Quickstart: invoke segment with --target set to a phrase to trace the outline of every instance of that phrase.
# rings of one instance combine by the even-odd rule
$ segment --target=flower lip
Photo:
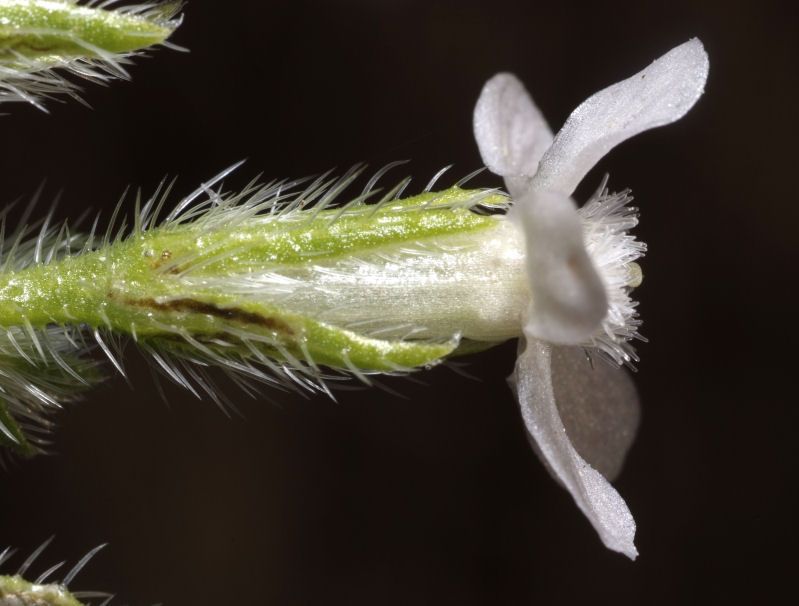
[[[607,315],[608,303],[605,287],[584,245],[583,224],[571,199],[559,193],[532,190],[519,200],[510,215],[519,223],[525,236],[527,257],[526,264],[532,298],[525,322],[524,331],[550,343],[569,344],[586,342]]]

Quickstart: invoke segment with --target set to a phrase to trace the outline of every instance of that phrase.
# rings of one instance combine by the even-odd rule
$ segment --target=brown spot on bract
[[[154,261],[151,265],[153,269],[158,269],[168,261],[172,256],[172,252],[169,250],[164,250],[160,255],[157,260]]]
[[[164,250],[156,261],[151,264],[151,269],[156,270],[161,269],[172,258],[173,254],[170,250]],[[164,273],[173,274],[180,274],[182,270],[179,266],[175,265],[164,270],[163,269]]]
[[[292,336],[293,331],[289,325],[278,319],[235,307],[221,307],[211,303],[199,301],[191,298],[180,298],[159,302],[152,298],[141,298],[139,299],[129,299],[125,301],[131,304],[160,311],[175,312],[185,312],[205,314],[220,318],[225,320],[256,325],[270,330]]]

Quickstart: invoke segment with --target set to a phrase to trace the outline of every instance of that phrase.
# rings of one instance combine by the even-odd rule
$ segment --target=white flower
[[[615,145],[642,131],[672,122],[683,116],[701,96],[708,72],[708,59],[700,40],[694,39],[671,50],[642,71],[591,96],[575,109],[554,139],[546,122],[518,80],[510,74],[498,74],[486,83],[474,111],[474,131],[481,155],[489,170],[503,177],[515,204],[508,216],[524,233],[527,273],[531,299],[522,316],[524,338],[511,383],[517,394],[531,442],[554,477],[569,491],[607,547],[635,559],[635,522],[625,502],[596,467],[610,476],[617,472],[637,424],[636,393],[624,371],[605,364],[592,365],[584,350],[597,346],[619,361],[626,361],[630,350],[625,341],[636,334],[634,306],[627,295],[627,286],[637,279],[615,273],[607,268],[629,266],[627,262],[608,263],[607,253],[640,256],[622,229],[613,229],[613,220],[626,215],[602,212],[602,204],[619,207],[620,196],[606,196],[603,190],[580,213],[570,196],[587,172]],[[592,239],[589,231],[603,228],[607,229],[603,256],[601,239]],[[562,417],[572,416],[570,433],[583,436],[567,435]],[[592,221],[584,220],[586,214],[599,214]]]

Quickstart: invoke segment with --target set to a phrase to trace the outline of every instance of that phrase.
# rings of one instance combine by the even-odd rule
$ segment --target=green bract
[[[202,367],[218,366],[241,382],[251,380],[324,391],[331,371],[354,374],[367,382],[368,373],[403,371],[436,364],[460,347],[474,351],[508,337],[481,308],[482,265],[470,273],[469,259],[482,259],[481,242],[503,238],[504,217],[485,211],[506,206],[506,198],[490,191],[463,190],[457,187],[400,200],[393,199],[394,189],[378,203],[366,203],[373,191],[341,206],[330,203],[356,177],[356,170],[338,180],[316,180],[303,190],[294,191],[299,182],[252,186],[237,196],[216,195],[207,184],[178,205],[163,221],[157,220],[166,196],[154,197],[136,214],[133,227],[114,236],[110,227],[104,238],[69,235],[67,229],[20,230],[3,246],[0,286],[0,385],[7,401],[0,401],[0,441],[23,453],[36,449],[20,426],[20,417],[36,426],[47,425],[46,410],[91,382],[92,370],[83,353],[98,345],[121,372],[123,368],[115,347],[121,335],[133,339],[171,378],[193,390],[198,386],[215,398],[219,397],[200,374]],[[422,255],[430,259],[410,276],[435,298],[429,306],[406,297],[406,272]],[[348,285],[344,295],[351,309],[342,316],[335,303],[336,294],[320,281],[337,272]],[[459,268],[447,269],[446,284],[424,283],[432,267],[440,260],[466,259]],[[476,323],[489,327],[469,332],[470,316],[487,316]],[[456,288],[466,303],[450,300],[446,288]],[[382,296],[389,302],[375,311],[367,306]],[[397,324],[397,318],[415,323],[410,328]],[[462,336],[484,342],[461,344]],[[36,386],[35,398],[30,397],[30,386]]]
[[[39,99],[61,93],[75,95],[78,89],[76,85],[64,79],[64,74],[70,73],[79,77],[100,81],[127,76],[124,66],[132,54],[151,46],[164,43],[181,21],[176,16],[180,8],[180,2],[165,2],[108,9],[79,5],[73,0],[0,0],[0,101],[27,101],[41,108]]]
[[[161,6],[161,17],[156,13],[142,16],[132,13],[80,6],[72,2],[52,0],[4,0],[0,5],[0,55],[7,59],[17,53],[32,59],[45,57],[51,60],[92,56],[101,57],[105,53],[121,53],[135,51],[164,41],[174,31],[174,25],[163,16],[168,15]]]
[[[442,193],[427,193],[377,208],[366,206],[343,213],[338,210],[301,210],[249,216],[242,207],[211,211],[194,222],[168,221],[161,227],[141,228],[123,240],[105,243],[98,249],[0,275],[0,325],[8,327],[27,323],[39,329],[53,323],[107,328],[117,334],[127,334],[141,341],[185,335],[211,351],[234,351],[243,356],[259,355],[241,344],[241,338],[253,340],[262,354],[283,361],[292,357],[337,368],[376,371],[400,370],[435,363],[458,346],[455,340],[444,342],[375,339],[339,326],[329,325],[275,303],[236,296],[215,286],[226,277],[256,274],[277,268],[356,255],[379,248],[386,252],[422,240],[440,241],[449,236],[493,227],[498,219],[453,206],[474,199],[478,192],[453,188]],[[203,278],[213,281],[214,287],[202,287]],[[500,195],[485,201],[501,202]]]

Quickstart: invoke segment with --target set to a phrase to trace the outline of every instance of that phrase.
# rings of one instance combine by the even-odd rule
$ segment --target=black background
[[[85,89],[92,111],[74,103],[49,103],[49,116],[23,105],[3,105],[2,198],[26,198],[47,178],[46,197],[63,192],[56,216],[71,217],[88,207],[109,213],[128,184],[151,192],[164,175],[178,175],[177,197],[241,158],[248,161],[227,183],[238,188],[262,171],[265,178],[298,177],[367,160],[373,168],[404,158],[418,192],[440,167],[453,162],[452,181],[481,165],[471,133],[471,110],[484,81],[498,70],[513,71],[523,80],[555,129],[587,95],[642,68],[670,48],[696,35],[704,41],[712,62],[705,96],[680,123],[638,137],[614,150],[586,180],[584,196],[607,170],[615,188],[631,187],[643,214],[637,234],[650,245],[638,298],[647,338],[636,378],[643,404],[643,424],[617,487],[637,519],[640,559],[634,563],[605,549],[567,494],[550,479],[526,442],[517,407],[505,383],[515,356],[515,343],[467,359],[471,381],[444,367],[385,383],[405,398],[372,388],[341,393],[338,404],[265,391],[262,401],[248,400],[221,380],[244,414],[229,420],[211,404],[167,385],[167,404],[160,400],[146,365],[131,348],[126,360],[133,388],[117,375],[60,415],[53,456],[15,462],[2,475],[0,541],[28,553],[52,533],[57,535],[36,571],[64,558],[74,561],[99,542],[111,543],[75,581],[72,588],[114,590],[123,604],[355,604],[710,603],[776,597],[796,564],[796,357],[792,330],[796,316],[796,109],[797,21],[788,2],[452,2],[353,0],[334,2],[193,2],[173,41],[192,50],[186,54],[161,49],[132,68],[133,82]],[[484,174],[476,185],[499,185],[499,180]]]

